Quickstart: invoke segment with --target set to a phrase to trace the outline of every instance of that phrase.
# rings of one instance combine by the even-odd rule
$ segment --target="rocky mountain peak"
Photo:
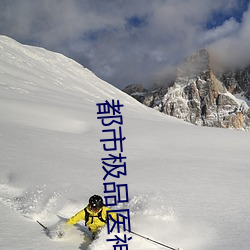
[[[206,49],[202,49],[193,55],[189,57],[178,67],[177,72],[177,77],[193,77],[197,75],[201,75],[206,73],[206,72],[210,70],[210,64],[209,53]]]
[[[203,49],[189,57],[178,67],[176,79],[173,84],[159,87],[155,87],[147,91],[145,90],[138,92],[130,92],[129,94],[144,104],[168,115],[174,116],[194,124],[199,125],[215,127],[242,129],[246,129],[250,128],[250,111],[249,107],[245,101],[237,98],[232,94],[241,92],[246,94],[249,86],[250,75],[248,71],[244,70],[237,73],[231,72],[216,74],[212,69],[209,50]]]

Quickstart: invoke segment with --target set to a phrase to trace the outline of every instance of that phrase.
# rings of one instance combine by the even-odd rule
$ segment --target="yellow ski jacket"
[[[105,223],[107,220],[107,211],[110,210],[110,209],[104,206],[98,212],[94,212],[89,209],[88,206],[85,208],[89,214],[89,216],[88,221],[85,221],[86,224],[91,232],[94,233],[96,232],[105,225]],[[69,219],[67,222],[67,224],[69,224],[73,225],[82,220],[85,220],[85,210],[83,209]],[[110,213],[113,219],[116,220],[116,214],[114,213]],[[101,218],[105,221],[103,221],[98,218],[98,214],[100,213],[101,210]]]

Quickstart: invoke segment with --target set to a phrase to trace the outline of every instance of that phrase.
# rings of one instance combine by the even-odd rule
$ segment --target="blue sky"
[[[103,79],[120,88],[132,83],[141,83],[148,87],[157,82],[166,81],[172,71],[183,59],[202,48],[210,48],[217,60],[224,64],[245,64],[250,63],[248,52],[250,48],[250,19],[249,0],[165,0],[84,0],[46,0],[42,1],[24,0],[0,0],[0,34],[9,36],[20,42],[38,46],[62,53],[76,60]]]
[[[218,10],[214,11],[211,15],[211,18],[207,21],[206,28],[209,29],[216,28],[217,26],[221,26],[226,21],[224,20],[228,20],[233,17],[236,21],[240,23],[242,22],[243,14],[247,11],[249,3],[249,0],[239,0],[238,3],[237,7],[232,9],[229,13],[224,13],[223,10]]]

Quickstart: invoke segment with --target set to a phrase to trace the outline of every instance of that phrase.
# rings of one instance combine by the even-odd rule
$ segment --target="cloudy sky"
[[[248,8],[250,0],[0,0],[0,34],[9,36],[22,43],[44,47],[50,50],[60,52],[74,59],[82,64],[103,79],[120,88],[132,83],[143,83],[146,87],[165,78],[168,72],[182,60],[201,48],[211,47],[215,55],[224,63],[250,63],[250,7]]]

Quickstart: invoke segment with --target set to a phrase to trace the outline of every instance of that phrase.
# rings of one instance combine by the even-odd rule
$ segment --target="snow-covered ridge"
[[[43,90],[45,98],[48,93],[44,91],[50,92],[54,90],[62,94],[69,90],[76,95],[85,94],[97,100],[103,100],[103,98],[111,98],[115,95],[123,96],[128,105],[135,105],[136,103],[130,98],[126,98],[126,96],[115,87],[97,77],[89,70],[83,67],[83,66],[59,53],[51,52],[42,48],[38,47],[23,45],[10,38],[4,36],[0,36],[0,63],[1,80],[0,84],[6,89],[19,93],[35,95],[39,88]],[[95,79],[95,83],[93,83],[93,79]],[[14,78],[9,78],[10,75]]]
[[[0,110],[4,111],[8,107],[9,113],[2,115],[2,119],[13,120],[26,125],[55,130],[76,133],[80,133],[88,130],[89,126],[87,121],[82,118],[73,118],[74,111],[70,107],[76,104],[85,106],[89,103],[104,101],[105,99],[122,98],[128,108],[134,109],[134,106],[141,106],[142,110],[144,107],[128,96],[108,83],[97,77],[90,71],[74,61],[58,53],[48,51],[42,48],[24,45],[19,43],[14,40],[4,36],[0,36],[0,73],[1,103]],[[69,101],[68,94],[73,97],[67,108],[66,106],[63,110],[55,105],[51,107],[50,103],[63,105]],[[20,107],[22,107],[22,111],[20,114]],[[33,103],[32,107],[29,102]]]

